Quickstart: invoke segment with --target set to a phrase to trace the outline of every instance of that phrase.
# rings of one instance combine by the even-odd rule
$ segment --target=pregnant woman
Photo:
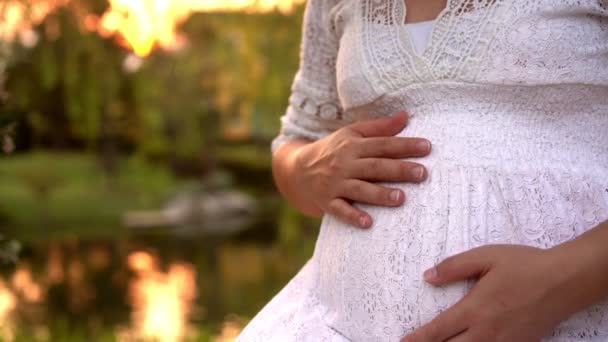
[[[288,111],[282,118],[282,132],[272,143],[274,176],[281,193],[304,213],[324,216],[313,257],[273,300],[246,326],[238,341],[358,341],[465,342],[608,341],[608,103],[608,0],[307,0],[300,68],[295,78]]]

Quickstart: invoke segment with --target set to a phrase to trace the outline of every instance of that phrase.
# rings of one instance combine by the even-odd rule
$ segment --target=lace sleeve
[[[336,87],[336,58],[339,40],[334,24],[331,19],[331,10],[337,0],[308,0],[305,9],[299,68],[292,83],[291,94],[286,112],[281,118],[281,130],[271,143],[272,154],[284,143],[289,140],[298,137],[316,140],[325,136],[342,126],[342,108],[338,99]]]

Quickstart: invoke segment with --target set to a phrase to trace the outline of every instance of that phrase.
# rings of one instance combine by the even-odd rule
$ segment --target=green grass
[[[120,224],[120,217],[125,211],[158,208],[181,183],[172,177],[167,169],[149,164],[136,158],[121,161],[118,174],[111,178],[104,176],[95,157],[81,154],[68,154],[39,152],[29,154],[0,158],[0,225],[12,235],[23,239],[36,238],[36,239],[75,234],[82,236],[116,235],[123,233]]]

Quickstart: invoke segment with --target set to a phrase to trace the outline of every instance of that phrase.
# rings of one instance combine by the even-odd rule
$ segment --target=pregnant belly
[[[459,300],[468,290],[473,283],[458,283],[442,288],[434,288],[424,283],[421,276],[423,271],[448,256],[482,245],[496,243],[522,244],[544,248],[551,247],[573,238],[608,218],[608,182],[591,176],[567,174],[554,170],[538,172],[511,172],[491,171],[480,168],[434,168],[426,184],[401,186],[408,195],[406,204],[398,209],[359,205],[374,217],[375,223],[371,230],[361,230],[330,216],[324,218],[314,257],[319,266],[319,293],[321,299],[329,309],[326,318],[327,323],[353,341],[397,341],[407,332],[429,321],[439,313]],[[608,308],[588,315],[608,318]],[[585,318],[578,328],[585,328]]]
[[[326,323],[353,341],[397,341],[406,333],[427,322],[460,299],[474,284],[462,282],[441,288],[433,288],[422,281],[422,272],[446,257],[481,245],[497,243],[522,244],[544,248],[548,248],[574,238],[608,218],[608,154],[598,155],[608,147],[597,142],[578,153],[571,149],[582,147],[581,137],[572,138],[561,124],[548,130],[530,129],[530,120],[541,120],[537,117],[512,115],[498,118],[434,114],[413,116],[402,136],[427,136],[433,143],[433,154],[420,161],[429,168],[429,177],[423,184],[390,184],[406,191],[406,202],[402,207],[390,208],[356,204],[373,216],[375,223],[371,230],[362,230],[346,224],[331,216],[325,216],[313,258],[319,267],[319,298],[328,309],[325,318]],[[588,334],[605,326],[608,315],[608,304],[582,313],[565,322],[555,335]],[[580,128],[580,123],[573,119],[566,122]],[[597,128],[590,126],[588,132],[591,137]],[[516,129],[505,129],[505,121]],[[579,141],[572,145],[571,138]]]

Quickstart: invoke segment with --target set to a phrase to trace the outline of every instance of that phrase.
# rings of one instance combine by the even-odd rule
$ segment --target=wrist
[[[608,242],[608,230],[604,229],[604,233],[590,231],[578,238],[552,248],[547,251],[553,261],[549,272],[553,273],[556,286],[556,300],[560,305],[559,309],[568,316],[589,306],[600,301],[608,296],[608,250],[606,246]]]
[[[293,147],[288,155],[286,156],[284,166],[284,176],[285,184],[288,193],[293,194],[296,198],[300,199],[301,195],[299,189],[297,180],[300,178],[299,171],[303,169],[302,166],[302,156],[306,146],[305,144],[298,144]]]
[[[303,144],[298,140],[294,139],[286,142],[276,150],[277,151],[273,154],[272,165],[272,170],[275,183],[282,195],[285,196],[290,192],[291,185],[291,181],[294,171],[298,169],[296,165],[297,161],[297,155]]]
[[[548,284],[548,289],[546,298],[547,308],[550,313],[559,320],[565,319],[576,312],[583,308],[583,302],[587,302],[585,290],[580,287],[580,279],[585,275],[584,266],[586,261],[581,258],[574,257],[572,256],[578,246],[568,245],[564,244],[546,250],[548,261],[548,267],[546,271]]]
[[[288,179],[289,184],[288,186],[293,193],[297,193],[294,197],[297,202],[296,205],[304,215],[315,217],[321,217],[325,212],[317,206],[311,198],[305,194],[310,193],[309,189],[302,189],[300,182],[303,177],[299,172],[301,170],[305,170],[307,166],[306,163],[306,154],[307,146],[303,145],[296,149],[292,154],[288,163],[289,175],[292,175]]]
[[[276,151],[273,157],[273,174],[275,181],[277,187],[282,196],[302,213],[309,216],[318,217],[323,216],[323,211],[314,205],[310,199],[306,196],[306,192],[301,190],[298,181],[301,181],[301,177],[298,173],[303,169],[304,163],[303,155],[306,146],[311,142],[303,139],[295,139],[287,142]]]

